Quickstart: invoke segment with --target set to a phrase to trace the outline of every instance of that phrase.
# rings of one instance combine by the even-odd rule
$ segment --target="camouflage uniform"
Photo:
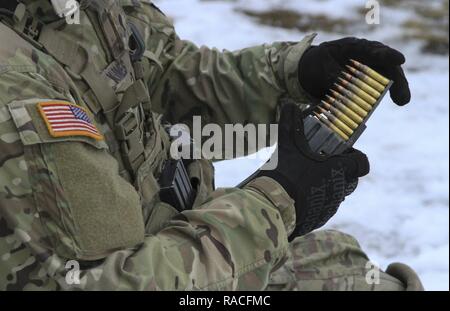
[[[81,25],[67,25],[55,16],[48,1],[28,1],[29,16],[38,17],[45,25],[38,35],[24,35],[23,16],[16,16],[16,23],[5,19],[0,22],[0,184],[0,290],[69,290],[73,289],[130,290],[242,290],[285,289],[313,290],[332,289],[403,289],[407,284],[383,272],[380,286],[368,285],[365,281],[367,258],[353,239],[341,233],[331,231],[317,232],[297,239],[289,245],[287,238],[295,223],[295,212],[292,200],[274,180],[267,178],[256,179],[243,189],[220,189],[214,192],[212,164],[206,161],[195,161],[188,166],[189,176],[196,181],[197,193],[193,209],[180,213],[159,199],[158,178],[164,163],[169,157],[170,140],[161,122],[162,114],[171,123],[189,123],[193,115],[200,115],[206,123],[243,123],[267,124],[276,122],[277,105],[284,97],[306,104],[307,96],[300,87],[297,76],[297,62],[314,37],[308,37],[299,43],[277,43],[231,52],[198,47],[177,37],[171,23],[156,7],[145,1],[101,1],[112,12],[127,12],[117,17],[125,30],[123,17],[134,25],[146,43],[144,57],[132,64],[115,46],[125,43],[101,34],[103,19],[96,19],[92,12],[81,10]],[[102,137],[82,135],[53,136],[38,109],[40,103],[71,103],[85,108]],[[122,145],[127,142],[114,127],[137,101],[142,111],[140,126],[143,130],[144,148],[136,155],[124,157]],[[80,265],[80,284],[68,283],[66,264],[75,259]],[[414,274],[397,265],[397,277]],[[421,286],[410,281],[411,289]]]

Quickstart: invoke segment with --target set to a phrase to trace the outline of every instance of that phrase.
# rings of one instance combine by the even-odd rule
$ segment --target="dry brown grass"
[[[407,21],[402,25],[405,31],[404,40],[418,40],[422,42],[422,50],[427,53],[446,55],[449,53],[449,0],[442,0],[438,6],[432,6],[424,1],[414,5],[413,9],[417,17]]]
[[[348,33],[350,27],[353,23],[353,21],[349,19],[339,19],[331,18],[324,14],[315,15],[311,14],[303,14],[296,11],[281,9],[274,9],[262,12],[243,9],[238,9],[237,11],[248,16],[256,19],[260,24],[284,28],[287,29],[296,29],[303,32],[318,31],[333,32]]]
[[[449,54],[449,0],[379,0],[382,6],[413,12],[414,17],[408,20],[402,24],[403,30],[402,40],[406,42],[417,41],[421,43],[423,52],[427,53],[445,55]],[[356,8],[357,12],[356,17],[346,18],[333,18],[325,14],[306,14],[298,11],[276,8],[264,11],[258,11],[247,9],[237,9],[237,11],[256,20],[259,24],[289,29],[294,29],[303,32],[309,32],[316,31],[321,32],[340,33],[346,35],[352,35],[355,31],[372,31],[375,27],[361,22],[363,16],[368,12],[363,6]],[[237,0],[219,0],[232,2]],[[218,0],[201,0],[204,1],[220,1]]]

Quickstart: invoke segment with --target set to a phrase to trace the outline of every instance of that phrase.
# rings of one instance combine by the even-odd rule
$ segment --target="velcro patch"
[[[38,108],[41,115],[45,122],[51,136],[54,137],[81,136],[86,136],[98,140],[103,140],[104,138],[89,117],[87,111],[82,107],[67,102],[59,101],[54,101],[50,102],[44,102],[38,103]]]

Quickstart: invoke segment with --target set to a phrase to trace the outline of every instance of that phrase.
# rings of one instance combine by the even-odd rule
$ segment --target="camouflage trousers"
[[[271,291],[288,290],[311,291],[390,291],[401,291],[408,290],[417,291],[424,290],[416,273],[406,265],[398,263],[390,265],[385,272],[380,270],[372,264],[355,239],[349,235],[336,231],[325,230],[314,232],[291,241],[289,252],[285,264],[272,274],[267,289]]]

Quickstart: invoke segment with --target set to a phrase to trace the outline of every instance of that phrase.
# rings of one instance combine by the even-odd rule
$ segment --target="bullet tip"
[[[337,101],[335,98],[335,97],[327,95],[328,103],[331,104],[332,104]]]
[[[318,105],[318,109],[323,113],[324,113],[328,112],[323,108],[319,106]]]
[[[336,90],[332,89],[331,90],[332,94],[335,96],[339,96],[340,95]]]
[[[323,101],[323,103],[324,107],[328,109],[329,110],[330,110],[332,106],[331,105],[330,103]]]
[[[355,68],[349,65],[346,65],[347,68],[352,72],[356,72],[359,71]]]

